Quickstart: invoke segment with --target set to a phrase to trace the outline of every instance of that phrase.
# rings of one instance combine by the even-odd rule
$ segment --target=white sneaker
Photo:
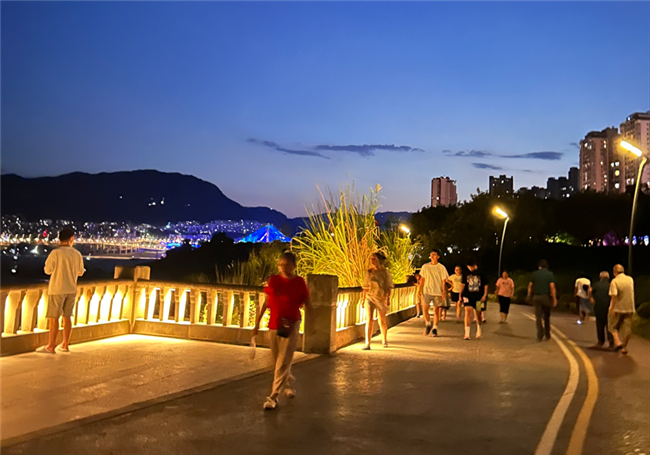
[[[265,410],[271,410],[275,409],[277,405],[277,401],[269,396],[266,399],[263,406]]]
[[[290,388],[289,388],[287,389],[286,389],[285,393],[288,398],[292,399],[296,397],[296,392],[294,389]]]

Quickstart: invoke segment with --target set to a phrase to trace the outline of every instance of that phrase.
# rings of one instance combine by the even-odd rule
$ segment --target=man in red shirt
[[[268,307],[270,311],[270,317],[268,327],[271,332],[271,348],[275,366],[273,386],[271,395],[266,398],[264,409],[270,410],[276,408],[279,395],[283,392],[290,398],[295,398],[295,390],[293,386],[294,378],[291,373],[291,364],[298,340],[301,317],[300,308],[304,305],[307,312],[311,311],[308,289],[304,279],[295,274],[296,260],[294,253],[286,252],[281,255],[278,265],[280,273],[270,277],[264,291],[268,295],[266,300],[257,316],[253,336],[257,335],[261,321]]]

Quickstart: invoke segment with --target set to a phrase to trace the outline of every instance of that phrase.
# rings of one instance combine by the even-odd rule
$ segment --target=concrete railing
[[[238,344],[249,344],[256,317],[266,298],[262,287],[147,280],[149,270],[139,271],[124,274],[122,270],[116,270],[116,276],[130,276],[131,278],[79,283],[73,317],[72,343],[76,343],[131,333]],[[299,349],[310,352],[330,353],[363,337],[367,317],[363,306],[361,288],[338,288],[338,277],[325,275],[309,275],[307,280],[315,312],[305,318],[300,330]],[[2,356],[31,351],[47,342],[47,282],[37,284],[4,286],[0,289],[2,306]],[[392,296],[389,326],[395,325],[414,315],[415,287],[397,284]],[[270,346],[270,334],[267,329],[269,312],[262,321],[257,346]]]
[[[131,328],[129,323],[133,307],[133,292],[136,284],[131,280],[103,280],[79,283],[72,318],[74,330],[72,339],[74,343],[129,333]],[[2,338],[2,355],[29,351],[47,343],[47,333],[49,321],[46,317],[48,298],[47,283],[20,285],[3,285],[0,290]]]

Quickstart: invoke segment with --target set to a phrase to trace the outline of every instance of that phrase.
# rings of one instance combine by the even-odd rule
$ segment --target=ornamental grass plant
[[[364,195],[355,194],[354,185],[348,185],[334,194],[329,190],[326,197],[319,188],[321,199],[317,206],[308,211],[307,227],[293,239],[292,249],[298,258],[298,273],[303,276],[310,274],[327,274],[339,276],[339,287],[361,286],[366,272],[370,267],[370,257],[373,252],[382,251],[388,258],[387,266],[393,276],[396,283],[406,281],[406,276],[413,272],[412,262],[414,247],[410,237],[401,235],[397,231],[381,232],[375,218],[375,214],[379,205],[379,195],[381,188],[379,184]]]

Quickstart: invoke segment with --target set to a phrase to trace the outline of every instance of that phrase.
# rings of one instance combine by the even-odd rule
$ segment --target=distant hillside
[[[214,220],[253,220],[272,223],[280,228],[288,222],[287,217],[280,212],[264,207],[244,207],[224,195],[216,185],[192,176],[175,173],[166,173],[153,170],[138,170],[138,171],[93,174],[77,172],[56,177],[24,178],[14,174],[1,175],[1,204],[3,214],[20,215],[30,221],[40,219],[65,219],[73,221],[130,221],[136,223],[163,224],[170,222],[192,220],[203,222]]]

